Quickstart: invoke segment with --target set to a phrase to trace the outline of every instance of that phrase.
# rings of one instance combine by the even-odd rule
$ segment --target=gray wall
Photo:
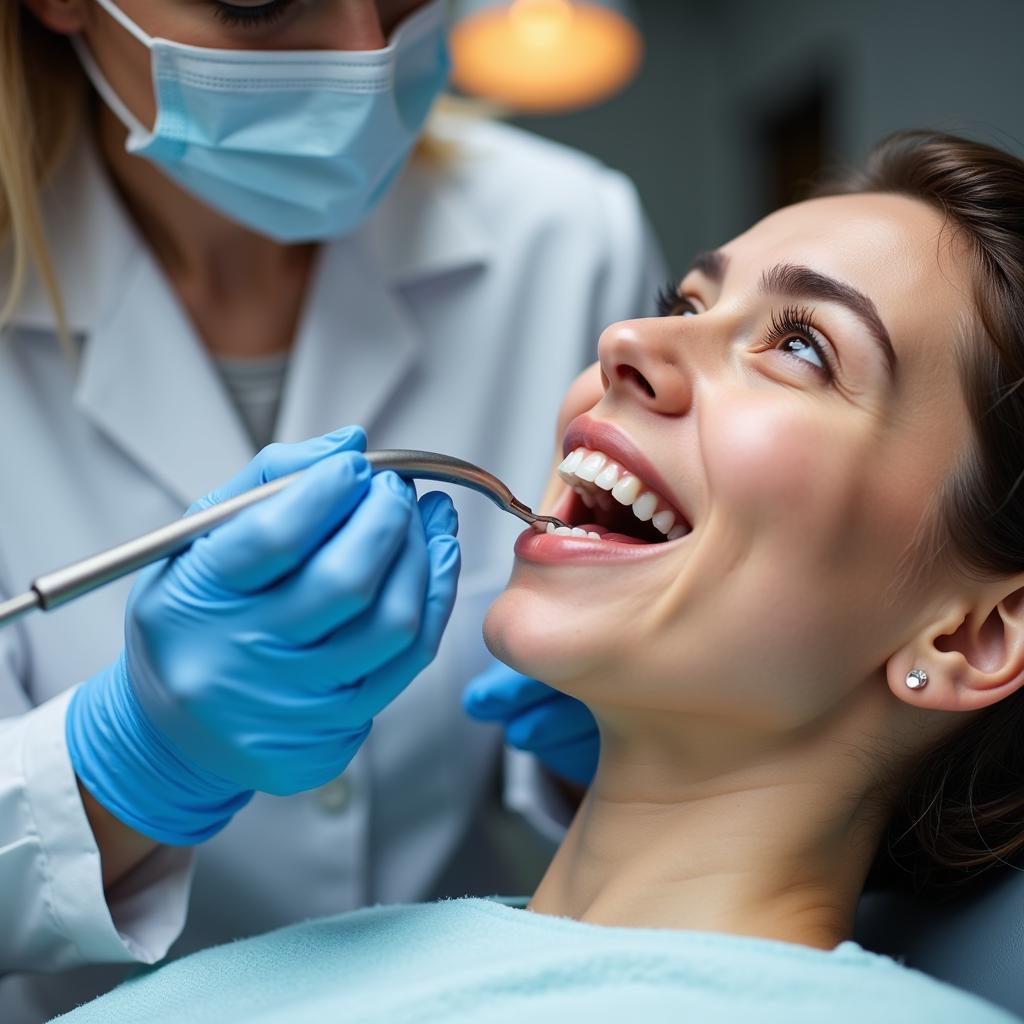
[[[835,165],[855,164],[881,135],[902,127],[934,127],[963,132],[1024,154],[1024,0],[858,0],[641,0],[636,4],[649,49],[643,74],[624,94],[597,108],[569,116],[521,119],[523,126],[589,152],[629,174],[637,184],[673,269],[683,270],[694,250],[724,242],[765,211],[764,164],[756,130],[764,115],[783,109],[816,78],[829,84],[826,156]]]

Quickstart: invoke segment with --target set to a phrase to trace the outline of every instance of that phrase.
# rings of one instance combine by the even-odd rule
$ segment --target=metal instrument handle
[[[132,540],[39,577],[32,582],[32,590],[0,604],[0,627],[37,608],[51,610],[95,589],[187,548],[192,542],[247,508],[284,490],[305,471],[282,477]],[[471,463],[442,454],[410,450],[383,450],[366,453],[374,472],[393,470],[401,476],[457,484],[478,491],[504,510],[529,523],[559,521],[536,515],[513,495],[510,489],[494,475]]]

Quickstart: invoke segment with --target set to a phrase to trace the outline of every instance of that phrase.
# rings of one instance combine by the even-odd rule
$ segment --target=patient
[[[512,579],[487,616],[491,650],[511,665],[587,702],[601,725],[602,749],[597,777],[527,911],[486,899],[368,910],[294,927],[174,962],[61,1019],[78,1024],[95,1021],[566,1021],[977,1022],[1009,1021],[1010,1015],[849,941],[858,898],[880,849],[891,851],[914,882],[932,887],[968,879],[1024,847],[1024,487],[1024,247],[1024,164],[995,150],[946,136],[909,134],[884,143],[856,184],[775,213],[715,252],[701,255],[677,288],[663,296],[664,317],[612,325],[600,340],[600,370],[581,378],[567,400],[561,481],[552,489],[552,512],[587,535],[522,534]]]

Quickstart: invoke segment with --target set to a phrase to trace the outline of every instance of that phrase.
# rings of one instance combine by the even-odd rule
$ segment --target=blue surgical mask
[[[448,70],[443,1],[434,0],[402,21],[384,49],[369,51],[292,51],[224,50],[192,46],[149,36],[110,0],[97,0],[104,9],[150,51],[158,113],[152,130],[146,130],[118,97],[80,38],[74,40],[82,64],[101,97],[128,129],[126,151],[149,159],[188,192],[240,223],[281,242],[313,241],[343,235],[359,226],[390,186],[421,132],[431,105],[446,83]]]

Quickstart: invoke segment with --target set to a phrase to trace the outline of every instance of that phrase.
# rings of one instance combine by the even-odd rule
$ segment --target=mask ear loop
[[[152,49],[153,38],[147,34],[144,30],[133,21],[111,0],[97,0],[98,4],[116,21],[128,32],[148,49]]]
[[[149,130],[139,121],[117,94],[95,60],[82,35],[74,35],[70,40],[83,67],[92,84],[106,104],[133,136],[144,137],[150,134]],[[132,20],[111,0],[96,0],[100,7],[124,29],[151,52],[154,39]]]
[[[146,137],[151,133],[135,116],[128,108],[117,94],[97,64],[84,40],[78,35],[70,37],[70,41],[79,59],[88,78],[107,106],[115,114],[128,130],[131,136]]]

